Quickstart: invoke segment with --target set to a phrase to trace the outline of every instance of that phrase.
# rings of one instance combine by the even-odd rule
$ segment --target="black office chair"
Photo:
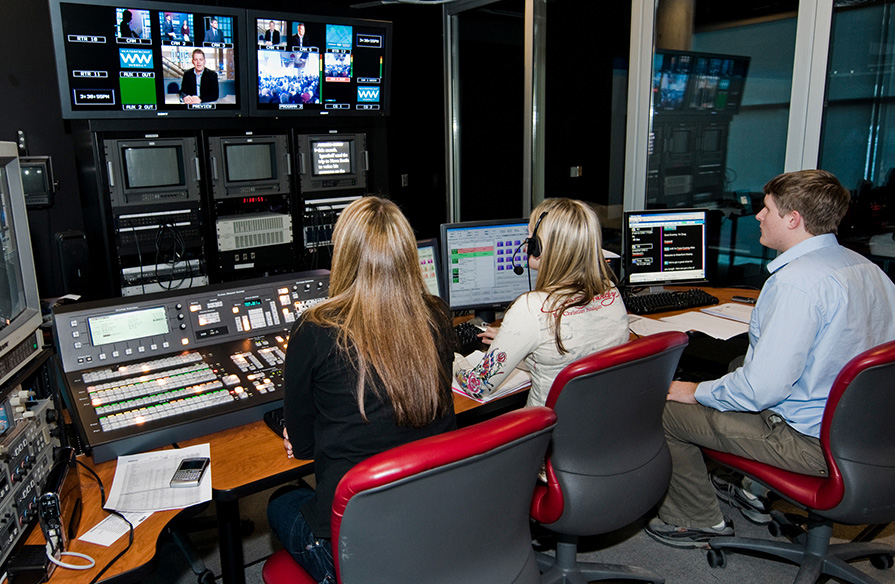
[[[547,485],[537,485],[531,508],[531,516],[559,536],[555,558],[543,553],[537,555],[543,583],[579,583],[585,581],[609,579],[634,579],[662,584],[665,578],[642,568],[577,562],[577,543],[580,536],[604,534],[628,526],[649,511],[665,493],[671,477],[671,460],[662,425],[662,416],[669,386],[688,337],[679,331],[652,335],[590,355],[567,366],[552,384],[546,405],[556,410],[558,421],[547,457]]]
[[[413,583],[442,584],[539,584],[539,573],[531,543],[527,510],[538,472],[557,418],[554,412],[544,406],[519,409],[469,427],[403,445],[367,459],[350,470],[339,483],[333,505],[332,542],[336,571],[341,584]],[[300,584],[314,582],[283,549],[267,560],[261,572],[265,584]]]
[[[876,568],[892,568],[895,549],[870,542],[859,542],[830,545],[834,521],[851,525],[884,524],[895,520],[895,374],[895,340],[864,352],[848,362],[834,381],[823,416],[820,440],[829,472],[827,477],[808,476],[788,471],[731,454],[702,449],[708,457],[763,484],[785,499],[808,512],[806,531],[798,527],[779,511],[773,511],[772,534],[777,535],[782,531],[792,535],[794,542],[787,542],[742,538],[717,538],[710,541],[709,564],[720,567],[726,565],[726,550],[747,550],[762,553],[801,565],[795,583],[815,583],[823,574],[857,584],[875,583],[873,579],[845,562],[868,557]]]

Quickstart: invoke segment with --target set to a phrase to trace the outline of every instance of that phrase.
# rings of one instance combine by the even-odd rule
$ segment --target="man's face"
[[[269,25],[269,30],[273,31],[275,27],[275,23],[272,21],[270,21],[268,27]]]
[[[211,22],[211,25],[213,29],[217,29],[218,25],[218,21],[213,19]]]
[[[205,67],[205,56],[201,53],[195,53],[192,57],[192,63],[197,73],[202,73]]]
[[[760,230],[761,232],[760,243],[768,248],[780,251],[785,251],[786,245],[787,226],[789,222],[790,213],[786,213],[782,218],[780,212],[772,195],[765,195],[764,200],[764,208],[756,214],[756,218],[760,223]]]
[[[297,30],[299,36],[304,36],[305,32],[305,27],[303,24],[299,24]]]

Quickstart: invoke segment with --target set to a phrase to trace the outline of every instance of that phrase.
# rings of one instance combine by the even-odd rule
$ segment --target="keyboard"
[[[467,355],[475,350],[479,349],[482,345],[481,340],[477,335],[483,330],[472,321],[466,321],[453,327],[460,347],[459,352],[464,355]]]
[[[267,425],[278,437],[282,438],[285,425],[284,410],[282,406],[273,410],[267,411],[263,416],[263,420]]]
[[[719,299],[701,289],[696,288],[685,291],[669,291],[639,295],[625,293],[624,302],[628,312],[640,315],[671,311],[684,310],[690,308],[719,304]]]

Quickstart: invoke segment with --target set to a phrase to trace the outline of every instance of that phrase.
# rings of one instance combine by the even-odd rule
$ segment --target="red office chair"
[[[853,583],[874,583],[873,579],[845,562],[860,558],[870,558],[874,566],[885,569],[892,566],[895,549],[872,543],[830,544],[833,523],[861,524],[883,524],[895,520],[895,388],[895,340],[866,351],[847,363],[835,380],[823,415],[820,439],[829,472],[827,477],[806,476],[730,454],[703,449],[708,457],[755,479],[792,503],[808,511],[807,532],[799,529],[793,543],[742,538],[717,538],[710,541],[709,563],[716,567],[726,565],[725,550],[749,550],[768,554],[800,565],[796,583],[815,583],[822,574]],[[782,529],[794,527],[783,514],[775,511],[771,531],[778,536]]]
[[[413,582],[439,583],[539,584],[539,574],[531,543],[527,509],[556,419],[554,411],[540,406],[513,411],[479,424],[391,449],[357,465],[340,481],[333,504],[332,541],[337,574],[342,584]],[[266,584],[303,584],[313,582],[284,550],[268,558],[261,573]]]
[[[555,410],[558,418],[547,459],[547,485],[537,485],[531,507],[531,516],[559,536],[555,557],[540,553],[537,557],[543,583],[574,583],[604,579],[630,579],[662,583],[664,578],[642,568],[577,562],[577,543],[580,536],[608,533],[633,523],[655,505],[667,490],[671,473],[671,461],[662,425],[662,416],[669,386],[681,354],[688,342],[688,336],[677,331],[652,335],[590,355],[567,366],[553,383],[546,404]]]

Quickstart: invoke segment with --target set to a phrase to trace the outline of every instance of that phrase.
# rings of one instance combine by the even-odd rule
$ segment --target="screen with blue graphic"
[[[251,105],[253,114],[285,115],[384,115],[388,113],[388,87],[390,67],[390,42],[391,26],[389,22],[276,13],[250,12],[251,32],[257,39],[256,58],[249,61],[255,66],[251,74],[257,78],[257,93]]]
[[[143,3],[130,5],[110,0],[51,0],[51,9],[63,114],[65,118],[190,117],[245,115],[247,109],[241,78],[246,58],[240,55],[244,11],[178,4]]]

